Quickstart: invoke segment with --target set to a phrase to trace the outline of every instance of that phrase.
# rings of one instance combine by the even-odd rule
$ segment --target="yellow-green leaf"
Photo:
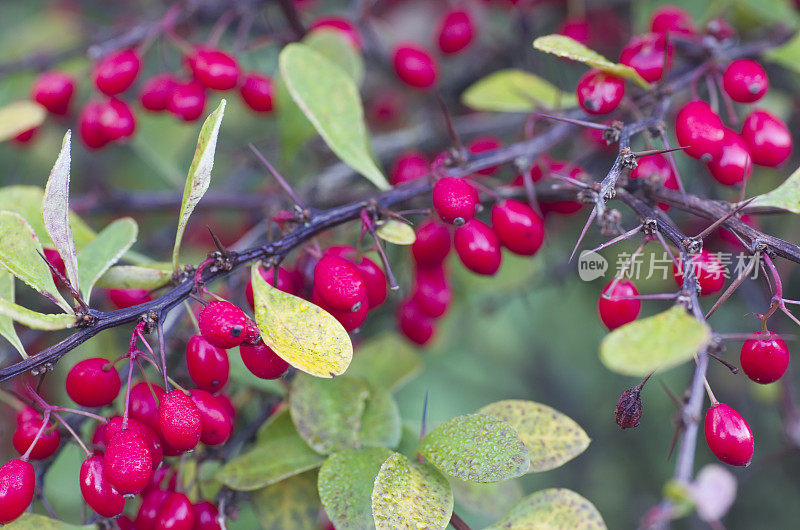
[[[210,182],[219,130],[225,110],[226,100],[222,99],[218,107],[206,119],[201,129],[193,159],[187,177],[178,222],[178,227],[174,245],[172,258],[173,268],[177,270],[179,266],[178,262],[181,243],[186,224],[194,209],[209,187]]]
[[[394,219],[390,219],[381,223],[376,230],[377,235],[384,240],[397,245],[410,245],[414,243],[416,239],[416,235],[413,228],[406,223]]]
[[[779,208],[796,214],[800,214],[800,168],[797,168],[786,180],[773,190],[757,197],[750,203],[751,207],[758,206]]]
[[[135,241],[138,233],[138,226],[132,218],[126,217],[113,222],[100,232],[95,239],[86,245],[78,254],[77,258],[79,274],[79,282],[84,300],[89,302],[91,291],[98,279],[115,263],[119,260]]]
[[[573,491],[561,488],[553,488],[537,492],[522,500],[498,521],[486,530],[603,530],[607,528],[600,514],[591,502]]]
[[[577,102],[574,94],[563,92],[547,81],[533,74],[517,69],[505,69],[490,74],[471,85],[461,96],[462,103],[470,108],[481,111],[512,112],[528,112],[541,108],[560,108],[576,106]]]
[[[297,369],[315,376],[327,378],[344,373],[352,360],[353,350],[350,338],[343,326],[331,315],[319,307],[305,300],[274,288],[265,281],[259,272],[260,264],[256,262],[251,269],[251,279],[254,295],[256,322],[263,340],[281,357]]]
[[[30,225],[23,217],[16,213],[3,210],[0,214],[0,263],[15,276],[54,302],[66,311],[71,313],[72,309],[59,293],[54,283],[50,270],[40,254],[44,250]]]
[[[141,266],[123,265],[109,268],[97,281],[97,286],[105,288],[138,289],[153,290],[168,284],[172,278],[173,271],[161,269]]]
[[[394,453],[384,461],[375,480],[371,498],[373,520],[377,530],[416,529],[443,530],[448,526],[454,503],[452,491],[445,477],[432,466],[426,463],[413,463],[400,453]]]
[[[10,342],[23,358],[27,358],[24,348],[14,328],[13,319],[5,315],[0,315],[0,335]],[[10,273],[0,268],[0,298],[12,303],[15,301],[14,278]]]
[[[512,478],[525,474],[530,466],[530,458],[523,442],[509,423],[497,418],[480,414],[471,414],[454,418],[441,425],[426,435],[416,450],[441,471],[453,477],[474,482],[495,482]]]
[[[645,80],[632,68],[626,65],[611,62],[600,54],[569,37],[557,34],[552,34],[537,38],[533,43],[534,48],[555,55],[584,63],[594,68],[600,69],[616,76],[626,78],[636,83],[645,89],[651,89],[650,84]]]
[[[763,54],[764,58],[770,61],[775,62],[786,68],[800,74],[800,32],[798,32],[787,42],[780,46],[766,50]]]
[[[368,149],[369,140],[364,120],[362,102],[355,82],[344,70],[321,54],[305,44],[293,43],[288,45],[281,51],[279,59],[281,75],[292,97],[308,118],[331,149],[340,159],[367,178],[380,189],[388,189],[390,186],[382,172],[375,163]]]
[[[318,527],[318,517],[321,505],[317,491],[317,480],[316,471],[309,472],[293,476],[287,479],[252,493],[252,500],[261,528],[265,530],[310,529]]]
[[[602,340],[600,347],[600,359],[607,368],[619,374],[632,376],[643,377],[655,370],[665,370],[681,364],[691,359],[709,342],[711,335],[709,327],[689,314],[683,306],[676,305],[666,311],[650,317],[634,321],[611,332]]]
[[[380,388],[385,388],[391,391],[398,389],[415,375],[422,367],[422,361],[417,351],[396,333],[388,332],[362,343],[356,351],[351,365],[348,374],[357,376]]]
[[[87,525],[74,525],[66,523],[60,520],[53,519],[42,515],[31,513],[26,513],[13,522],[3,526],[3,530],[92,530],[96,528],[95,524]]]
[[[21,100],[12,102],[0,108],[0,142],[13,138],[22,133],[38,126],[42,124],[46,116],[46,109],[37,103],[29,100]]]
[[[41,313],[28,309],[10,301],[0,298],[0,315],[4,315],[21,324],[32,329],[49,330],[59,330],[73,327],[75,324],[75,316],[71,314],[47,314]]]
[[[506,400],[493,403],[482,408],[477,412],[504,420],[512,426],[525,445],[530,457],[530,472],[542,472],[559,467],[583,452],[591,441],[582,428],[573,420],[555,409],[536,402],[521,400]]]

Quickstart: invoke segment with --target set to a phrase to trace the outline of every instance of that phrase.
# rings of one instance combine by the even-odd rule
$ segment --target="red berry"
[[[395,186],[424,176],[430,174],[430,166],[428,160],[421,152],[411,150],[401,153],[396,160],[390,174],[390,183]]]
[[[206,95],[205,88],[199,83],[195,81],[189,81],[185,82],[177,82],[172,91],[167,104],[166,110],[174,115],[184,121],[193,121],[202,116],[206,102]]]
[[[143,499],[134,522],[136,530],[155,530],[159,512],[172,492],[159,489],[153,489],[142,495]]]
[[[452,292],[448,284],[446,272],[441,264],[437,266],[425,267],[417,267],[414,281],[415,287],[412,299],[422,312],[431,317],[435,318],[439,318],[446,312],[452,298]]]
[[[557,33],[569,37],[578,42],[588,47],[591,43],[591,29],[589,23],[584,17],[566,18],[559,27]]]
[[[63,115],[67,114],[75,86],[74,79],[70,76],[64,73],[56,71],[49,71],[41,74],[32,85],[30,97],[35,101],[47,109],[51,113],[59,115]]]
[[[286,372],[290,365],[275,353],[266,343],[261,342],[255,345],[250,345],[244,344],[240,346],[239,351],[243,362],[249,371],[254,375],[262,379],[276,379]]]
[[[320,307],[333,316],[348,332],[356,330],[364,323],[368,315],[369,307],[368,300],[360,305],[356,311],[339,310],[328,305],[315,288],[312,293],[312,302]]]
[[[716,256],[703,249],[700,254],[696,254],[692,256],[692,266],[700,286],[700,296],[709,296],[721,290],[725,283],[725,269]],[[678,256],[678,265],[673,264],[673,273],[676,283],[681,287],[683,283],[683,268],[681,258]]]
[[[84,500],[90,508],[103,517],[115,517],[121,514],[125,505],[125,498],[117,492],[103,474],[103,458],[99,456],[93,456],[86,459],[82,464],[79,475],[80,489]]]
[[[100,120],[104,107],[104,103],[97,101],[88,101],[84,106],[78,119],[79,134],[84,144],[91,149],[98,149],[103,147],[111,140],[105,136]]]
[[[443,225],[433,220],[429,220],[418,226],[416,233],[416,240],[411,246],[412,256],[417,264],[423,266],[430,266],[440,264],[446,258],[450,251],[451,247],[450,235],[448,229]]]
[[[143,108],[155,112],[167,110],[172,94],[178,83],[175,77],[169,73],[158,74],[148,79],[142,86],[139,93],[139,99]]]
[[[215,396],[220,403],[223,407],[229,418],[232,424],[235,424],[236,414],[236,410],[229,396],[223,393],[221,393]]]
[[[163,456],[163,448],[160,437],[147,425],[129,416],[127,425],[127,429],[132,431],[139,435],[146,444],[150,453],[153,466],[155,469],[161,463]],[[123,430],[123,425],[124,419],[120,416],[114,416],[108,420],[104,427],[103,432],[104,443],[106,446],[113,437],[119,432]]]
[[[355,266],[347,260],[336,255],[326,254],[317,263],[314,270],[314,289],[326,306],[339,311],[358,311],[363,304],[368,304],[366,285]]]
[[[416,344],[423,345],[430,341],[434,334],[435,330],[435,326],[433,318],[423,312],[412,298],[400,303],[396,314],[398,326],[405,337]]]
[[[754,334],[752,338],[744,342],[740,355],[740,363],[743,371],[753,381],[763,384],[768,384],[779,380],[787,370],[789,363],[789,351],[784,341],[776,334],[765,334]]]
[[[211,503],[207,501],[203,501],[193,505],[194,521],[193,530],[222,530],[218,520],[219,513],[217,508]]]
[[[386,300],[387,294],[387,280],[385,272],[379,265],[369,258],[362,256],[361,261],[355,265],[364,282],[367,292],[368,306],[370,310],[379,306]]]
[[[110,302],[118,309],[123,309],[152,301],[152,298],[147,290],[143,289],[107,289],[106,292]]]
[[[199,413],[201,422],[201,442],[209,446],[219,445],[227,441],[231,433],[233,426],[229,415],[224,405],[216,397],[205,391],[198,389],[191,389],[190,396],[196,407]]]
[[[158,409],[160,430],[165,442],[175,449],[181,451],[187,451],[193,449],[201,438],[201,417],[197,407],[191,398],[180,390],[173,390],[162,399]]]
[[[612,330],[633,321],[638,317],[641,307],[641,300],[637,299],[624,299],[624,297],[638,296],[639,292],[631,281],[625,280],[618,280],[614,286],[615,280],[611,280],[604,288],[598,301],[598,310],[601,320],[608,329]]]
[[[93,68],[92,77],[98,89],[105,94],[112,96],[125,91],[133,83],[137,76],[141,66],[141,61],[137,53],[133,50],[128,49],[110,54],[97,62]]]
[[[244,342],[249,321],[247,315],[238,307],[226,301],[214,301],[203,307],[198,316],[198,326],[203,337],[210,343],[218,347],[225,349],[236,347]]]
[[[17,425],[37,421],[41,424],[42,418],[40,413],[32,407],[25,405],[18,413],[16,417],[16,421]]]
[[[159,511],[155,523],[154,530],[192,530],[194,523],[194,511],[190,500],[185,494],[174,492],[169,494]]]
[[[730,63],[724,73],[723,78],[723,87],[725,91],[734,101],[742,103],[751,103],[757,101],[762,98],[769,88],[769,81],[766,73],[762,67],[758,62],[748,59],[737,59]]]
[[[453,54],[463,50],[469,46],[473,40],[474,36],[474,25],[471,16],[467,11],[461,9],[457,9],[448,12],[441,21],[438,34],[438,44],[441,51],[446,54]]]
[[[675,133],[680,146],[685,147],[684,152],[691,157],[699,159],[701,158],[710,159],[719,154],[725,134],[724,127],[720,118],[705,101],[696,100],[686,104],[677,114]]]
[[[463,179],[452,177],[445,177],[438,180],[433,187],[432,196],[433,206],[442,221],[451,224],[461,225],[473,218],[478,200],[476,190]]]
[[[660,154],[648,155],[639,159],[637,167],[630,172],[630,179],[642,178],[659,182],[667,189],[675,190],[679,190],[677,179],[670,163],[666,157]],[[659,203],[658,205],[663,211],[668,211],[670,206],[664,203]]]
[[[195,79],[202,85],[213,90],[230,90],[237,86],[240,75],[239,65],[234,57],[217,49],[199,47],[186,59]]]
[[[61,438],[60,432],[55,428],[52,422],[48,422],[43,431],[29,455],[30,460],[44,460],[55,454],[60,444]],[[12,444],[17,452],[22,456],[26,453],[44,424],[43,418],[37,417],[36,419],[26,422],[18,424],[12,438]]]
[[[770,167],[777,167],[787,159],[791,153],[793,144],[792,137],[785,123],[778,117],[764,110],[756,110],[749,114],[743,122],[741,137],[747,145],[754,164]]]
[[[419,46],[412,44],[405,44],[396,48],[393,54],[393,62],[395,73],[402,81],[410,86],[417,88],[428,88],[434,85],[437,79],[438,73],[438,68],[436,63],[429,53]]]
[[[200,335],[193,335],[186,344],[186,359],[189,376],[197,387],[208,392],[215,392],[224,387],[227,382],[229,374],[229,362],[227,351],[213,345]]]
[[[352,45],[356,49],[360,50],[362,47],[361,37],[357,29],[349,19],[343,17],[333,16],[319,17],[310,25],[309,30],[322,29],[326,29],[338,31],[342,33]]]
[[[667,55],[667,69],[671,68],[673,51],[673,46],[671,41],[668,46],[664,34],[649,33],[644,35],[633,37],[621,52],[619,62],[635,69],[642,78],[649,82],[654,82],[659,80],[663,77],[665,58],[665,50]]]
[[[35,475],[33,467],[30,463],[19,459],[12,459],[0,468],[0,524],[7,524],[15,520],[22,515],[32,503],[35,490]]]
[[[121,385],[121,381],[118,372],[108,360],[103,358],[91,358],[78,362],[68,373],[65,384],[67,393],[74,402],[81,406],[93,408],[109,405],[118,396]]]
[[[273,83],[271,78],[258,72],[251,72],[246,75],[240,88],[240,93],[243,100],[251,109],[257,112],[269,112],[273,110],[274,88]]]
[[[153,463],[150,450],[146,441],[136,432],[127,428],[116,433],[108,442],[103,461],[104,475],[115,489],[123,495],[139,493],[148,485],[153,471]]]
[[[650,27],[653,33],[666,34],[666,33],[675,34],[694,35],[697,31],[691,15],[680,7],[673,5],[664,5],[655,10],[651,17]]]
[[[513,253],[521,255],[534,255],[542,245],[544,238],[544,227],[542,218],[527,204],[513,199],[508,199],[494,205],[491,214],[492,225],[501,243]]]
[[[400,121],[406,114],[405,110],[407,105],[403,93],[396,89],[388,88],[383,88],[376,94],[374,94],[368,104],[366,112],[369,120],[379,126],[385,127],[393,125]]]
[[[713,178],[721,184],[731,186],[738,184],[743,180],[750,177],[753,163],[746,144],[737,133],[725,127],[725,135],[721,145],[721,151],[706,164]]]
[[[285,268],[279,265],[278,270],[278,275],[277,288],[282,291],[292,294],[296,292],[293,275]],[[275,286],[274,279],[274,269],[266,269],[262,267],[259,271],[263,279],[271,286]],[[245,289],[245,296],[251,308],[254,308],[254,298],[252,284],[252,280],[248,279],[247,285]]]
[[[576,87],[576,92],[579,104],[587,113],[597,115],[610,113],[617,108],[625,93],[625,83],[623,79],[598,69],[591,69],[581,77]]]
[[[494,275],[500,267],[502,257],[500,240],[492,228],[477,219],[473,219],[455,230],[454,241],[454,247],[459,257],[466,268],[478,274],[487,275]]]
[[[163,388],[156,384],[149,384],[145,381],[141,381],[133,386],[130,391],[130,403],[129,416],[147,425],[152,429],[157,432],[159,428],[158,411],[159,402],[166,394]]]
[[[569,215],[582,210],[583,204],[577,201],[542,201],[540,205],[543,214],[554,213],[565,215]],[[578,180],[585,180],[585,170],[581,167],[565,161],[549,161],[545,160],[544,163],[549,163],[549,174],[558,174]],[[565,170],[570,167],[569,173]],[[534,171],[532,168],[532,175]]]
[[[17,145],[23,146],[32,140],[38,133],[40,127],[34,127],[18,134],[12,138],[12,142]]]
[[[498,138],[491,136],[482,136],[472,140],[467,146],[468,150],[472,155],[494,151],[502,147],[502,141]],[[497,172],[500,166],[493,166],[476,171],[478,174],[485,175],[491,175]]]
[[[749,426],[742,416],[728,405],[717,403],[708,409],[705,419],[705,436],[709,447],[713,454],[722,461],[731,465],[740,466],[746,466],[750,463],[754,450],[754,439]]]
[[[130,137],[135,131],[136,124],[134,115],[131,109],[127,103],[116,98],[112,98],[103,104],[99,118],[100,124],[100,131],[103,136],[110,141],[114,141]]]

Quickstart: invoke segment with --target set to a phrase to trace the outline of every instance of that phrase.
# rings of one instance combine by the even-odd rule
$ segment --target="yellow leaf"
[[[36,127],[44,121],[46,114],[44,107],[32,101],[23,100],[13,102],[0,108],[0,141],[4,141],[15,137],[21,133]]]
[[[397,245],[410,245],[415,242],[416,236],[413,228],[409,225],[401,221],[390,219],[381,224],[376,231],[377,235],[384,240]]]

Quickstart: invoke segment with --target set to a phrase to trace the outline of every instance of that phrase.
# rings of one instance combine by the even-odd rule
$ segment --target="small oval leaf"
[[[451,419],[427,434],[416,450],[441,471],[451,476],[464,480],[475,482],[495,482],[512,478],[525,474],[530,466],[530,458],[524,444],[510,424],[500,419],[480,414],[471,414]]]
[[[400,221],[393,219],[389,219],[379,225],[376,231],[377,235],[382,239],[388,242],[398,245],[410,245],[414,243],[416,239],[416,235],[412,226]]]
[[[4,315],[0,315],[0,335],[10,342],[23,358],[27,358],[24,348],[17,334],[13,324],[13,319]],[[12,303],[15,301],[14,278],[10,273],[0,268],[0,298]]]
[[[279,530],[317,528],[319,524],[318,519],[320,508],[320,503],[317,491],[317,480],[316,471],[309,472],[293,476],[278,483],[252,493],[252,503],[254,507],[262,530]]]
[[[97,281],[96,286],[105,288],[138,289],[153,290],[168,284],[171,280],[173,274],[171,270],[166,270],[141,266],[123,265],[109,268]]]
[[[115,221],[102,230],[93,241],[89,242],[78,254],[77,258],[81,291],[84,301],[89,302],[91,291],[98,279],[115,263],[119,260],[135,241],[138,233],[138,226],[132,218],[126,217]]]
[[[600,359],[609,370],[624,375],[643,377],[656,370],[665,370],[679,365],[691,359],[709,342],[711,335],[709,327],[689,314],[683,306],[676,305],[666,311],[647,318],[636,320],[609,333],[602,341],[600,347]]]
[[[749,207],[770,207],[779,208],[796,214],[800,214],[800,168],[798,168],[782,183],[776,188],[768,193],[757,196],[749,205]]]
[[[13,138],[22,133],[38,126],[44,122],[46,115],[46,109],[37,103],[29,100],[21,100],[12,102],[0,108],[0,142]]]
[[[533,74],[517,69],[505,69],[490,74],[471,85],[461,96],[462,103],[470,108],[481,111],[510,112],[528,112],[541,108],[564,108],[574,106],[578,103],[574,94],[565,93],[547,81]]]
[[[255,262],[251,269],[251,279],[254,294],[256,322],[263,340],[281,357],[297,369],[318,377],[328,378],[344,373],[350,363],[353,353],[352,343],[344,327],[331,315],[319,307],[305,300],[274,288],[265,281],[259,271],[261,265]]]
[[[537,492],[527,497],[521,501],[493,525],[486,530],[527,530],[533,528],[537,530],[603,530],[607,528],[599,512],[587,499],[570,490],[559,488],[553,488]]]
[[[535,402],[522,400],[506,400],[493,403],[480,409],[478,413],[500,418],[511,425],[528,450],[531,463],[529,472],[541,472],[559,467],[583,452],[591,441],[584,431],[574,420],[552,408]]]
[[[452,491],[446,479],[433,467],[425,463],[413,463],[400,453],[394,453],[384,461],[375,480],[371,497],[372,513],[375,526],[377,530],[414,529],[446,529],[452,514],[454,501]]]

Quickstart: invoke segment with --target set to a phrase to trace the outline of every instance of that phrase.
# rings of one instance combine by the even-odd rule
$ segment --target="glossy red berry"
[[[557,33],[569,37],[578,42],[586,46],[590,46],[592,38],[591,28],[587,20],[582,17],[566,18],[559,27]]]
[[[451,224],[461,225],[473,218],[478,200],[476,190],[464,179],[452,177],[445,177],[438,180],[433,187],[432,196],[433,207],[442,221]]]
[[[705,419],[705,436],[709,447],[713,454],[722,461],[731,465],[740,466],[746,466],[750,463],[754,450],[754,439],[749,426],[742,416],[732,408],[719,402],[708,409]]]
[[[74,402],[81,406],[93,408],[109,405],[117,396],[121,387],[121,381],[118,373],[114,366],[105,358],[90,358],[79,362],[69,371],[65,384],[67,393]]]
[[[194,521],[193,530],[222,530],[218,519],[219,513],[217,507],[213,504],[207,501],[203,501],[193,505]]]
[[[239,349],[242,360],[249,371],[254,375],[262,379],[276,379],[286,372],[290,365],[275,353],[266,343],[261,342],[255,345],[249,345],[243,344]]]
[[[263,74],[256,72],[251,72],[245,75],[243,82],[240,88],[240,93],[243,100],[253,111],[260,112],[269,112],[273,110],[274,92],[274,86],[271,78]]]
[[[159,513],[172,492],[160,489],[150,489],[143,493],[143,499],[134,522],[136,530],[155,530]]]
[[[124,309],[152,301],[152,298],[147,290],[143,289],[107,289],[106,292],[110,302],[118,309]]]
[[[130,137],[135,131],[136,124],[135,117],[132,110],[126,102],[115,98],[111,98],[103,105],[100,117],[100,132],[110,141],[115,141]]]
[[[7,524],[15,520],[22,515],[32,503],[35,490],[35,475],[33,467],[30,463],[19,459],[12,459],[0,468],[0,524]]]
[[[194,121],[203,115],[207,97],[205,89],[201,84],[195,81],[187,81],[185,82],[177,82],[172,91],[167,104],[166,110],[180,119],[184,121]]]
[[[296,292],[293,275],[285,268],[279,265],[278,270],[278,275],[277,286],[274,281],[274,269],[270,269],[260,268],[259,271],[263,279],[270,285],[276,287],[281,291],[293,294]],[[246,299],[251,308],[254,308],[254,297],[253,292],[252,281],[249,277],[245,292]]]
[[[438,67],[432,56],[422,48],[413,44],[408,44],[397,47],[393,54],[393,63],[395,72],[399,79],[408,85],[417,88],[429,88],[435,84],[438,76]]]
[[[670,68],[672,63],[673,47],[672,43],[667,44],[665,35],[653,33],[633,37],[621,52],[619,62],[635,69],[643,79],[649,82],[655,82],[661,79],[663,75],[666,54],[667,68]]]
[[[43,460],[52,456],[57,451],[60,444],[61,438],[60,432],[56,429],[52,422],[48,422],[29,455],[30,460]],[[15,449],[20,455],[24,455],[33,443],[43,424],[43,418],[38,416],[33,420],[18,424],[12,437],[12,444]]]
[[[216,397],[205,391],[198,389],[191,389],[190,396],[196,407],[199,413],[201,422],[201,442],[207,445],[213,446],[223,444],[229,437],[233,427],[230,416],[224,406]]]
[[[390,183],[395,186],[424,176],[430,174],[430,166],[428,160],[421,152],[411,150],[401,153],[396,160],[390,174]]]
[[[453,54],[463,50],[469,46],[473,40],[474,36],[474,26],[472,18],[467,11],[460,9],[456,9],[446,13],[440,24],[438,34],[438,44],[441,51],[446,54]]]
[[[161,434],[165,442],[175,449],[181,451],[187,451],[193,449],[200,440],[202,426],[200,414],[193,400],[181,390],[173,390],[164,397],[159,406],[159,422]]]
[[[597,115],[610,113],[617,108],[625,93],[625,83],[623,79],[598,69],[591,69],[582,76],[576,87],[576,93],[579,104],[587,113]]]
[[[16,421],[17,425],[37,421],[41,424],[42,418],[40,413],[35,409],[27,405],[25,405],[18,413],[16,416]]]
[[[194,523],[194,513],[191,501],[184,493],[172,492],[168,496],[159,511],[155,523],[154,530],[192,530]]]
[[[229,90],[235,88],[239,82],[240,70],[238,63],[232,55],[217,49],[199,47],[186,59],[194,77],[201,85],[213,90]]]
[[[429,220],[419,225],[416,231],[416,240],[411,246],[411,253],[416,263],[421,266],[430,266],[442,263],[449,253],[451,248],[451,243],[449,231],[445,226],[433,220]]]
[[[466,268],[478,274],[485,275],[494,275],[499,269],[502,257],[500,240],[494,230],[484,223],[476,219],[472,219],[464,225],[456,228],[454,238],[454,247],[460,259]]]
[[[324,304],[333,309],[340,311],[358,311],[362,304],[368,304],[366,285],[355,266],[347,260],[336,255],[326,254],[317,263],[314,270],[314,290],[320,297]]]
[[[245,313],[238,307],[226,301],[214,301],[203,307],[198,316],[198,326],[203,337],[210,343],[218,347],[225,349],[236,347],[244,342],[249,319]]]
[[[737,102],[744,103],[751,103],[757,101],[762,98],[769,88],[769,83],[767,75],[763,68],[758,62],[748,59],[737,59],[730,63],[724,73],[723,78],[723,88],[730,98]]]
[[[544,240],[544,226],[542,218],[527,204],[513,199],[507,199],[493,206],[491,214],[492,226],[502,244],[512,252],[521,255],[534,255],[540,248]]]
[[[90,508],[103,517],[115,517],[121,514],[125,505],[125,499],[110,483],[103,474],[103,458],[99,456],[93,456],[88,458],[83,462],[79,474],[80,489],[84,500]]]
[[[363,255],[358,260],[358,253],[354,247],[345,245],[329,247],[324,253],[336,255],[347,260],[354,265],[363,281],[366,288],[369,309],[373,309],[379,306],[385,301],[387,294],[387,281],[386,276],[382,268],[371,259]]]
[[[442,316],[447,310],[452,298],[452,292],[448,283],[446,272],[441,264],[437,266],[425,267],[418,267],[415,271],[413,300],[422,312],[431,317],[438,318]]]
[[[420,345],[424,345],[430,341],[434,334],[435,330],[435,326],[434,319],[422,311],[413,299],[409,299],[399,304],[396,316],[399,328],[403,335],[411,341]]]
[[[148,485],[153,471],[153,464],[151,452],[146,441],[136,432],[130,429],[118,431],[109,441],[103,459],[103,467],[104,475],[115,489],[123,495],[139,493]]]
[[[720,118],[705,101],[695,100],[684,105],[678,113],[676,117],[675,133],[680,146],[685,147],[684,151],[687,155],[699,159],[703,158],[710,159],[718,155],[722,147],[722,142],[724,138],[724,127]]]
[[[143,108],[150,111],[158,112],[167,110],[172,94],[178,83],[175,77],[171,74],[167,73],[158,74],[148,79],[142,86],[139,92],[139,101]]]
[[[583,168],[566,161],[550,160],[545,159],[541,162],[549,165],[549,174],[557,174],[579,180],[586,180],[586,173]],[[569,200],[562,200],[560,201],[542,201],[540,205],[543,214],[547,215],[551,213],[556,213],[564,215],[571,215],[581,210],[583,206],[581,202]],[[535,172],[532,168],[532,174]]]
[[[632,281],[624,280],[612,280],[604,288],[598,301],[598,310],[601,320],[608,329],[612,330],[633,321],[638,317],[641,307],[641,300],[637,299],[625,299],[625,297],[637,296],[639,293]]]
[[[227,351],[212,344],[200,335],[194,335],[187,341],[186,352],[186,359],[189,376],[197,387],[208,392],[216,392],[223,388],[228,381],[229,371],[229,360]]]
[[[725,269],[716,256],[703,249],[700,254],[696,254],[692,256],[692,266],[700,286],[700,296],[709,296],[721,290],[725,283]],[[676,283],[681,287],[683,283],[683,266],[680,257],[678,257],[678,264],[673,266],[673,273]]]
[[[159,402],[166,394],[163,388],[158,385],[143,381],[134,384],[130,391],[129,416],[147,425],[152,429],[157,432],[159,428],[158,411]]]
[[[154,469],[161,463],[163,456],[163,446],[159,435],[149,426],[129,416],[126,429],[130,430],[139,435],[148,447],[153,465]],[[123,430],[124,418],[120,416],[114,416],[108,420],[103,429],[103,442],[106,446],[114,436],[119,432]]]
[[[741,183],[745,178],[749,178],[752,172],[753,161],[745,143],[737,133],[725,127],[725,135],[721,144],[721,151],[706,164],[713,178],[722,185],[732,186]]]
[[[752,338],[744,342],[740,355],[740,363],[743,371],[753,381],[763,384],[768,384],[779,380],[787,370],[790,358],[788,349],[784,341],[775,333],[754,334]]]
[[[104,147],[111,140],[105,136],[100,120],[102,114],[104,109],[104,103],[99,101],[88,101],[84,106],[79,116],[78,121],[79,134],[85,146],[91,149],[98,149]]]
[[[639,159],[637,167],[630,172],[630,179],[636,179],[641,178],[661,183],[666,188],[672,190],[679,190],[677,179],[670,163],[666,157],[660,154],[654,155],[648,155]],[[659,208],[665,211],[669,211],[670,205],[663,203],[658,203]]]
[[[320,300],[315,290],[312,296],[312,301],[321,307],[333,316],[343,326],[346,331],[350,332],[359,329],[366,320],[368,314],[369,308],[368,304],[364,304],[356,311],[343,311],[337,310],[326,305],[323,300]]]
[[[63,115],[67,114],[72,96],[74,92],[75,84],[74,79],[70,76],[64,73],[56,71],[49,71],[41,74],[32,85],[30,97],[35,101],[44,107],[50,112],[57,115]]]
[[[500,139],[493,136],[482,136],[474,139],[465,146],[471,155],[478,155],[482,153],[488,153],[496,150],[502,147],[502,142]],[[492,166],[477,171],[478,174],[485,175],[492,175],[498,171],[499,166]]]
[[[764,110],[757,110],[750,113],[744,120],[741,135],[748,148],[754,163],[760,165],[770,167],[777,167],[787,159],[791,153],[793,144],[792,136],[784,122],[776,116]]]
[[[97,62],[92,71],[92,77],[98,89],[105,94],[113,96],[127,90],[132,84],[138,75],[141,65],[141,61],[139,55],[133,50],[128,49],[116,52],[108,55]]]
[[[651,17],[650,28],[653,33],[666,34],[666,33],[675,34],[691,35],[695,34],[697,30],[691,15],[683,9],[674,5],[664,5],[655,10]]]
[[[18,134],[12,138],[12,142],[17,145],[23,146],[29,143],[38,133],[40,127],[34,127]]]
[[[358,30],[349,19],[343,17],[333,16],[325,16],[317,19],[310,25],[309,30],[324,29],[332,30],[341,32],[344,37],[351,43],[353,47],[359,50],[362,48],[362,42]]]

